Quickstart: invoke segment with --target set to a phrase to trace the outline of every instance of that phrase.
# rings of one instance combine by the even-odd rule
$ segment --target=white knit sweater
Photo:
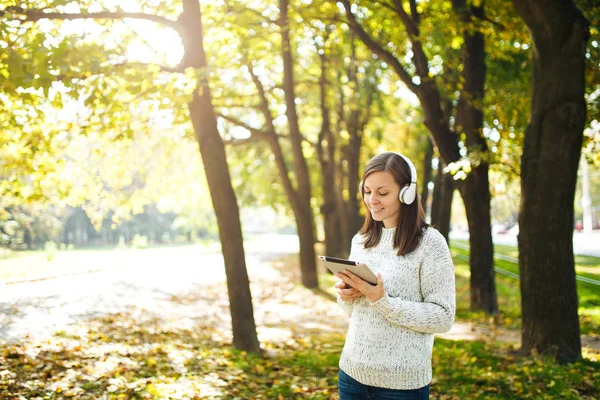
[[[383,228],[381,240],[377,246],[365,249],[363,245],[364,237],[358,233],[352,240],[350,259],[366,263],[375,274],[381,271],[386,294],[374,304],[365,296],[346,303],[338,296],[338,302],[347,313],[351,315],[346,340],[339,363],[340,368],[351,377],[366,385],[394,389],[416,389],[428,385],[432,377],[431,360],[434,334],[448,331],[454,322],[455,310],[455,287],[454,268],[449,249],[443,236],[430,226],[425,232],[418,247],[410,254],[399,256],[393,246],[394,228]]]

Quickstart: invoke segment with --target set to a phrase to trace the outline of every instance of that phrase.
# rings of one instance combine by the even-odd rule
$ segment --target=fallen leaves
[[[164,318],[150,310],[134,309],[89,320],[57,332],[48,340],[40,342],[29,340],[16,344],[0,346],[0,398],[12,399],[61,398],[89,399],[96,398],[127,399],[218,399],[225,398],[258,399],[297,398],[336,399],[337,362],[343,341],[344,323],[335,305],[285,280],[278,284],[259,289],[261,281],[253,282],[259,336],[266,353],[258,355],[239,351],[232,347],[227,294],[221,284],[203,288],[198,292],[170,298],[172,302],[191,304],[205,311],[205,319],[181,317]],[[336,321],[325,333],[315,328],[325,320]]]
[[[58,332],[47,341],[26,340],[18,344],[0,344],[0,399],[44,399],[49,398],[96,399],[272,399],[337,399],[337,365],[344,339],[346,318],[334,303],[284,279],[265,282],[253,278],[252,287],[259,340],[263,349],[263,354],[250,354],[232,348],[228,299],[222,283],[169,299],[175,304],[185,303],[202,310],[202,318],[193,318],[183,315],[168,316],[139,308],[91,319]],[[510,354],[510,346],[490,342],[447,341],[437,338],[434,352],[434,381],[432,385],[432,399],[492,398],[570,398],[591,399],[600,397],[600,364],[588,361],[560,367],[541,355],[521,359]],[[584,356],[592,361],[599,353],[590,349]]]

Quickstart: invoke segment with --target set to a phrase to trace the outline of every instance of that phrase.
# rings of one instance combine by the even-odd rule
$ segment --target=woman
[[[341,357],[338,387],[341,400],[360,399],[429,399],[429,382],[432,377],[431,359],[434,334],[448,331],[454,322],[455,310],[455,291],[454,268],[447,243],[440,233],[425,223],[424,214],[417,191],[416,169],[410,160],[399,153],[386,152],[373,157],[366,166],[360,188],[367,211],[364,225],[352,241],[350,260],[364,262],[377,276],[377,285],[372,285],[347,270],[337,275],[342,280],[335,285],[338,290],[338,302],[350,316],[349,328]]]

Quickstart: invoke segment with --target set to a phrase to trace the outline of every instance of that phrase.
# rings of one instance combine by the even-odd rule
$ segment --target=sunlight
[[[137,34],[137,39],[128,45],[128,60],[149,63],[156,60],[157,55],[164,55],[164,61],[170,66],[176,65],[182,60],[184,50],[182,42],[177,32],[170,28],[148,21],[128,19],[123,21],[128,29]],[[117,0],[108,2],[128,12],[143,12],[142,6],[142,2],[135,0]]]
[[[128,45],[127,59],[131,61],[146,63],[157,62],[157,58],[164,58],[164,63],[168,66],[175,66],[181,61],[184,51],[181,39],[177,33],[172,29],[164,27],[148,21],[132,20],[125,20],[124,25],[139,36]]]
[[[181,61],[184,51],[181,39],[176,31],[171,28],[149,21],[138,19],[125,19],[114,24],[109,29],[98,23],[90,23],[89,20],[82,19],[70,21],[61,25],[60,31],[64,36],[77,35],[81,37],[89,37],[102,42],[109,48],[115,48],[121,45],[118,38],[129,36],[133,37],[127,45],[127,60],[131,62],[154,63],[173,67]],[[140,0],[123,0],[115,1],[107,0],[102,5],[90,6],[89,12],[96,12],[115,9],[117,7],[126,12],[144,12]],[[77,3],[70,3],[64,7],[64,12],[77,13],[82,11]],[[45,29],[53,25],[54,21],[44,21]]]

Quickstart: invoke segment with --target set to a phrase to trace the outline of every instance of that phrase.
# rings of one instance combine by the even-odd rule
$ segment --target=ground
[[[258,335],[263,351],[257,355],[240,352],[231,346],[230,320],[223,262],[217,249],[198,246],[168,247],[139,250],[118,250],[83,254],[81,261],[90,272],[32,282],[5,285],[0,292],[0,334],[4,342],[0,346],[0,397],[10,399],[76,398],[81,399],[102,398],[286,399],[291,398],[336,399],[337,366],[348,318],[336,305],[327,291],[310,291],[297,284],[297,241],[288,237],[270,237],[246,242],[247,258]],[[496,324],[460,317],[451,332],[436,338],[432,398],[449,399],[482,398],[559,398],[590,399],[600,397],[600,368],[597,351],[587,346],[586,361],[561,367],[545,356],[521,358],[514,354],[518,344],[519,332]]]

